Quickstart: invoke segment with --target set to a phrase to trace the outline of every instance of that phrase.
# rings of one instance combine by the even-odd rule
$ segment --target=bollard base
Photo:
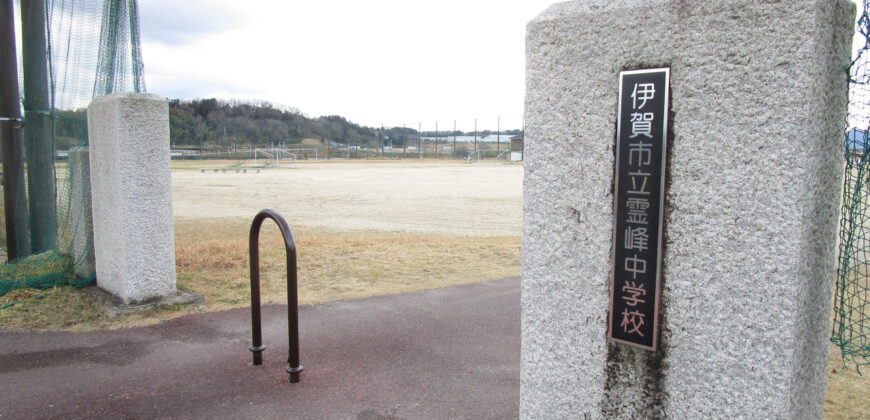
[[[303,367],[304,366],[300,365],[296,367],[290,367],[289,364],[286,370],[289,374],[289,383],[297,383],[301,382],[301,372],[303,371]]]
[[[263,344],[259,346],[250,346],[249,349],[253,354],[253,359],[252,366],[262,366],[263,362],[262,353],[266,347]]]

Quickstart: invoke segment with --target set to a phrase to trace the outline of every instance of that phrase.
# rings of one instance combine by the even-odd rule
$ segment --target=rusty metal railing
[[[249,243],[251,290],[252,344],[248,349],[253,352],[253,366],[259,366],[263,364],[262,352],[265,348],[262,341],[260,289],[259,250],[258,242],[261,225],[265,219],[270,218],[276,222],[282,234],[286,251],[288,310],[288,336],[289,346],[286,370],[289,374],[289,383],[297,383],[301,381],[301,373],[303,369],[299,362],[298,309],[297,278],[296,247],[291,230],[285,219],[276,210],[267,209],[260,211],[255,217],[250,228]]]

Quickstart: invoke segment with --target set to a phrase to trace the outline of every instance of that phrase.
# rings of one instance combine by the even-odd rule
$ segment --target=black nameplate
[[[613,262],[608,337],[614,341],[653,351],[657,348],[662,246],[662,236],[669,87],[669,67],[620,72],[620,81],[616,149]]]

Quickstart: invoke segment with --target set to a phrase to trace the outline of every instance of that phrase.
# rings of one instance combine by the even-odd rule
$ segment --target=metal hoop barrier
[[[291,230],[285,219],[277,211],[270,209],[261,210],[255,217],[250,228],[249,243],[251,290],[252,344],[249,349],[253,354],[253,366],[259,366],[263,365],[262,353],[265,348],[262,342],[259,254],[258,240],[261,226],[264,220],[269,218],[275,221],[279,228],[283,237],[286,253],[287,275],[288,313],[288,335],[289,347],[286,371],[289,373],[289,383],[301,383],[301,374],[303,367],[299,362],[298,309],[296,247]]]

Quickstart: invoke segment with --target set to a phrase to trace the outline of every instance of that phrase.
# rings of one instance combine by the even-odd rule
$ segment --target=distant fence
[[[366,148],[354,146],[346,147],[340,147],[296,148],[290,147],[283,149],[295,155],[298,160],[333,160],[366,159],[457,159],[464,160],[469,153],[475,151],[473,145],[459,145],[454,151],[452,147],[446,148],[425,147],[421,151],[417,147],[397,148],[393,147],[373,148]],[[179,146],[171,149],[171,158],[178,160],[199,160],[214,159],[237,160],[254,160],[256,147],[231,147]],[[480,159],[496,161],[499,154],[509,150],[510,144],[486,144],[478,148]]]

